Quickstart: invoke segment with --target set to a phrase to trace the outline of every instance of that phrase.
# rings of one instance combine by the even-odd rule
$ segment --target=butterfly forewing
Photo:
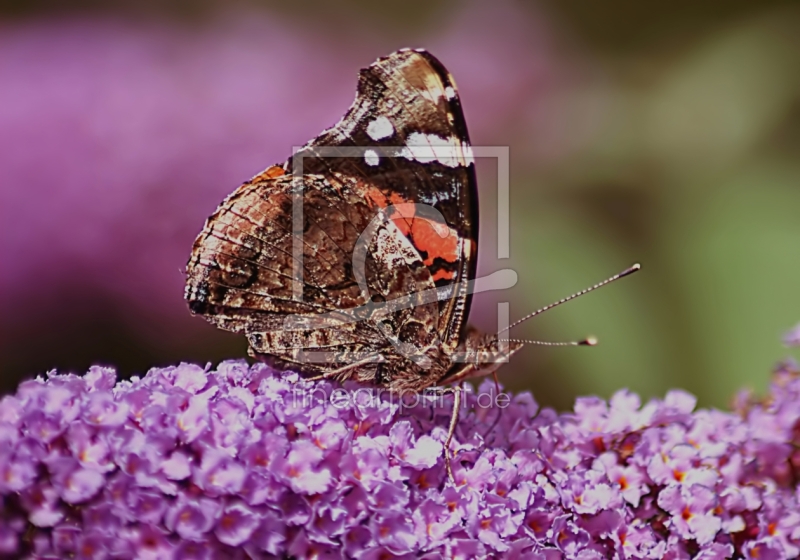
[[[301,152],[303,169],[327,174],[336,173],[361,177],[370,191],[365,194],[383,205],[396,205],[397,213],[409,217],[401,227],[419,252],[437,286],[459,285],[453,297],[441,300],[438,329],[444,345],[453,348],[462,337],[470,300],[464,280],[474,278],[477,259],[478,217],[477,192],[474,163],[465,121],[454,80],[440,62],[427,52],[403,50],[381,59],[360,72],[356,99],[341,121],[312,140]],[[338,147],[365,147],[364,155],[359,157],[313,157],[318,150],[328,156]],[[290,171],[298,155],[284,166]],[[424,219],[413,219],[421,214]]]

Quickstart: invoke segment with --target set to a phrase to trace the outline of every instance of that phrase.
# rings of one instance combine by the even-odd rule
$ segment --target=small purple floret
[[[262,364],[250,366],[241,361],[221,363],[213,372],[191,364],[151,370],[144,378],[117,382],[113,370],[93,366],[85,376],[55,375],[22,383],[17,393],[0,399],[0,556],[119,558],[318,557],[513,558],[677,558],[788,558],[800,556],[800,369],[790,361],[778,368],[768,397],[760,401],[742,392],[732,413],[695,409],[695,397],[679,390],[643,405],[637,395],[622,390],[607,401],[594,397],[580,398],[569,414],[539,408],[529,393],[512,396],[506,409],[492,405],[495,386],[489,380],[467,395],[453,442],[455,486],[448,481],[442,453],[453,395],[404,403],[356,386],[304,382],[294,373],[278,374]]]

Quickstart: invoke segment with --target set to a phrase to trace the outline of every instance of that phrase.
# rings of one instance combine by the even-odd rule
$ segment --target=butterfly
[[[188,264],[185,296],[191,311],[223,329],[245,335],[251,356],[280,368],[294,370],[312,379],[355,380],[401,395],[454,384],[469,378],[491,374],[526,342],[476,330],[467,323],[476,273],[479,219],[475,164],[456,83],[444,66],[427,51],[404,49],[381,58],[360,72],[355,100],[342,119],[294,153],[283,164],[270,166],[231,193],[211,216],[195,241]],[[448,440],[449,445],[460,400],[458,390]]]

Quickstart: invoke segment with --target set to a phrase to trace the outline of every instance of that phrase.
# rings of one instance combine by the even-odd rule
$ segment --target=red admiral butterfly
[[[455,81],[440,62],[426,51],[405,49],[380,59],[360,72],[356,100],[339,123],[319,135],[281,165],[270,167],[234,191],[207,221],[194,246],[187,268],[186,298],[193,313],[201,315],[220,328],[246,335],[251,356],[316,378],[351,379],[385,388],[400,395],[492,373],[527,341],[500,338],[500,333],[487,335],[467,325],[477,261],[478,209],[475,166]],[[448,444],[454,428],[461,393],[457,391]],[[630,269],[602,284],[634,271]]]

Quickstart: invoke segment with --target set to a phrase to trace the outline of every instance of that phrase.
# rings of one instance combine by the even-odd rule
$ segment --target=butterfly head
[[[444,378],[439,384],[446,384],[476,377],[481,377],[492,374],[500,367],[515,353],[523,347],[524,343],[502,339],[497,334],[486,334],[469,325],[465,338],[451,357],[452,365]]]

